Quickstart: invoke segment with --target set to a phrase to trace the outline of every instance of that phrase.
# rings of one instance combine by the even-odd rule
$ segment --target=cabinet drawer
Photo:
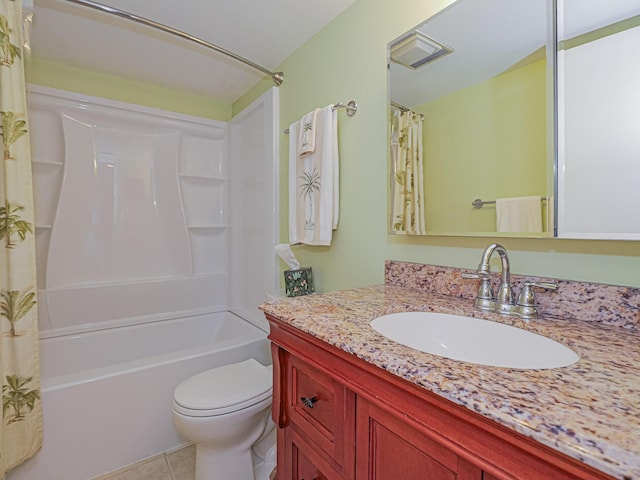
[[[285,436],[285,446],[287,452],[283,478],[287,480],[343,480],[343,477],[325,462],[321,456],[292,429],[287,429]]]
[[[315,444],[330,458],[334,461],[339,470],[348,472],[352,469],[344,462],[349,458],[353,458],[354,447],[355,399],[354,394],[341,384],[329,376],[294,357],[289,357],[288,366],[288,380],[287,411],[291,427],[297,429],[311,444]]]

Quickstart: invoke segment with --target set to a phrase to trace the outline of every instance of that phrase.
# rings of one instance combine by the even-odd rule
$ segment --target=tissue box
[[[306,295],[314,292],[312,269],[309,267],[295,270],[288,270],[284,271],[285,287],[286,297],[292,297]]]

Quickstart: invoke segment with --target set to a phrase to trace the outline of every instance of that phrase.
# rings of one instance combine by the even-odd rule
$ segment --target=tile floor
[[[195,476],[195,456],[196,448],[194,444],[151,457],[135,464],[113,472],[95,477],[91,480],[194,480]],[[275,469],[268,475],[271,480],[275,479]],[[269,471],[259,474],[266,476]]]
[[[173,451],[154,456],[120,470],[96,477],[92,480],[194,480],[195,474],[195,445],[190,445]]]

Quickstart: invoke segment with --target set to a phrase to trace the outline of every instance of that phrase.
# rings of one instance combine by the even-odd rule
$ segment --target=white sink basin
[[[580,357],[569,348],[547,337],[518,328],[503,324],[486,320],[463,316],[430,312],[401,312],[382,316],[373,320],[370,325],[382,335],[401,344],[421,351],[457,360],[484,365],[522,369],[545,369],[562,367],[575,363]]]

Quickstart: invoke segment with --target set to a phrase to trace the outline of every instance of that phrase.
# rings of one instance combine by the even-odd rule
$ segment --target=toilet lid
[[[254,359],[249,359],[242,362],[221,366],[195,375],[185,380],[174,391],[174,406],[185,414],[197,416],[206,415],[219,415],[242,409],[255,404],[271,396],[272,392],[272,368],[261,364]]]

